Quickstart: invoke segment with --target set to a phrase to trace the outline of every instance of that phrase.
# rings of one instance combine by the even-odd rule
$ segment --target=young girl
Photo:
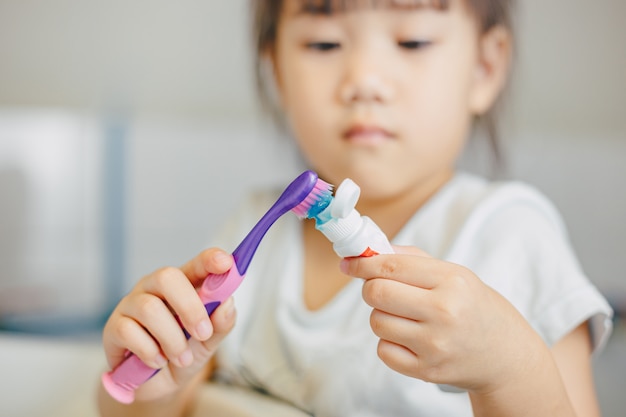
[[[208,249],[180,268],[163,268],[145,276],[119,304],[104,328],[103,341],[109,365],[116,366],[128,348],[151,366],[164,369],[137,390],[134,404],[120,405],[101,389],[99,404],[103,415],[177,416],[189,411],[200,384],[211,376],[222,381],[259,390],[316,416],[599,416],[589,355],[609,334],[611,309],[583,274],[573,254],[557,211],[535,190],[520,183],[491,183],[454,169],[475,120],[486,119],[506,82],[512,47],[509,0],[389,1],[258,0],[254,2],[259,67],[268,68],[279,110],[311,169],[333,185],[349,177],[362,188],[357,210],[373,219],[394,242],[397,254],[340,260],[313,223],[286,216],[274,225],[260,247],[244,281],[236,294],[237,324],[233,299],[223,303],[209,319],[195,289],[208,273],[225,273],[234,264],[228,253],[279,195],[269,192],[254,196],[224,231],[219,248]],[[176,313],[192,337],[187,342],[175,318]]]

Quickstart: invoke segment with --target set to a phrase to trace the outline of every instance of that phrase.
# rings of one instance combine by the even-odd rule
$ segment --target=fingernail
[[[203,320],[198,324],[196,328],[196,332],[199,338],[199,339],[203,341],[208,339],[212,334],[213,333],[213,329],[211,321],[208,318]]]
[[[163,368],[167,363],[168,362],[166,358],[161,354],[159,354],[155,357],[154,361],[155,365],[159,368]]]
[[[349,261],[345,258],[341,260],[339,266],[340,271],[344,273],[344,274],[348,274],[348,269]]]
[[[222,251],[218,251],[213,255],[213,259],[215,263],[221,266],[225,266],[229,263],[230,259],[229,260],[230,256],[229,255]]]
[[[234,315],[235,311],[233,298],[231,297],[224,302],[224,314],[226,318],[230,318]]]
[[[190,349],[187,349],[185,352],[178,357],[178,362],[180,367],[186,367],[190,365],[193,361],[193,355]]]

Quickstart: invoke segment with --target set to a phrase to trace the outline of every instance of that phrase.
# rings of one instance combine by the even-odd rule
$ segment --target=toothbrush
[[[249,265],[260,242],[273,223],[290,209],[300,218],[312,217],[323,211],[328,205],[332,199],[332,185],[318,178],[317,174],[312,171],[305,171],[290,183],[278,199],[253,228],[233,252],[234,264],[229,271],[223,274],[210,274],[204,281],[198,292],[201,299],[209,315],[238,288],[244,278]],[[145,364],[135,355],[129,352],[126,358],[111,371],[103,374],[102,383],[109,394],[118,401],[125,404],[133,403],[135,390],[142,384],[158,373],[161,369],[154,369]],[[183,329],[186,337],[190,339],[190,334]]]

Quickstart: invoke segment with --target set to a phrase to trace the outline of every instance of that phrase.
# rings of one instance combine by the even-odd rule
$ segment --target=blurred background
[[[250,188],[271,183],[284,184],[301,170],[290,144],[263,118],[257,104],[252,73],[247,0],[216,1],[78,0],[0,0],[0,322],[1,334],[77,338],[97,334],[112,306],[141,276],[163,265],[179,265],[207,245],[215,228]],[[584,269],[620,313],[626,305],[626,103],[625,2],[618,0],[585,1],[581,0],[518,0],[516,20],[517,42],[516,67],[505,107],[502,130],[507,166],[501,176],[529,181],[548,195],[562,212]],[[626,382],[626,337],[623,322],[616,318],[616,329],[604,353],[596,358],[596,379],[605,416],[619,416],[626,408],[623,387]],[[486,150],[472,145],[462,163],[465,168],[482,173],[490,172]],[[3,399],[4,407],[16,416],[23,405]]]

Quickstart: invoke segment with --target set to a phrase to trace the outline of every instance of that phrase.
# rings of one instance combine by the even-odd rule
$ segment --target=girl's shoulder
[[[437,257],[447,258],[453,248],[466,244],[474,247],[491,238],[500,241],[513,238],[519,239],[521,235],[543,234],[547,228],[553,233],[562,237],[568,236],[559,212],[551,201],[535,187],[520,181],[491,181],[469,173],[462,172],[457,174],[412,217],[393,243],[416,245]]]
[[[463,205],[475,212],[482,212],[487,213],[491,211],[519,205],[530,206],[542,211],[548,216],[558,216],[558,212],[554,205],[546,195],[535,186],[520,180],[491,180],[466,172],[460,172],[446,185],[442,191],[449,194],[450,203]]]
[[[463,217],[464,227],[484,227],[494,223],[509,222],[512,227],[522,224],[553,228],[556,233],[566,236],[567,232],[560,213],[552,201],[535,186],[518,180],[508,180],[492,181],[467,173],[459,173],[450,184],[451,188],[450,208],[464,208]]]
[[[489,181],[467,174],[459,174],[450,184],[448,202],[441,207],[448,207],[447,223],[452,224],[440,245],[442,258],[469,267],[484,281],[511,301],[548,343],[552,345],[583,320],[590,319],[593,347],[603,346],[611,330],[611,309],[602,295],[586,275],[578,259],[563,220],[557,208],[538,188],[520,181]]]

